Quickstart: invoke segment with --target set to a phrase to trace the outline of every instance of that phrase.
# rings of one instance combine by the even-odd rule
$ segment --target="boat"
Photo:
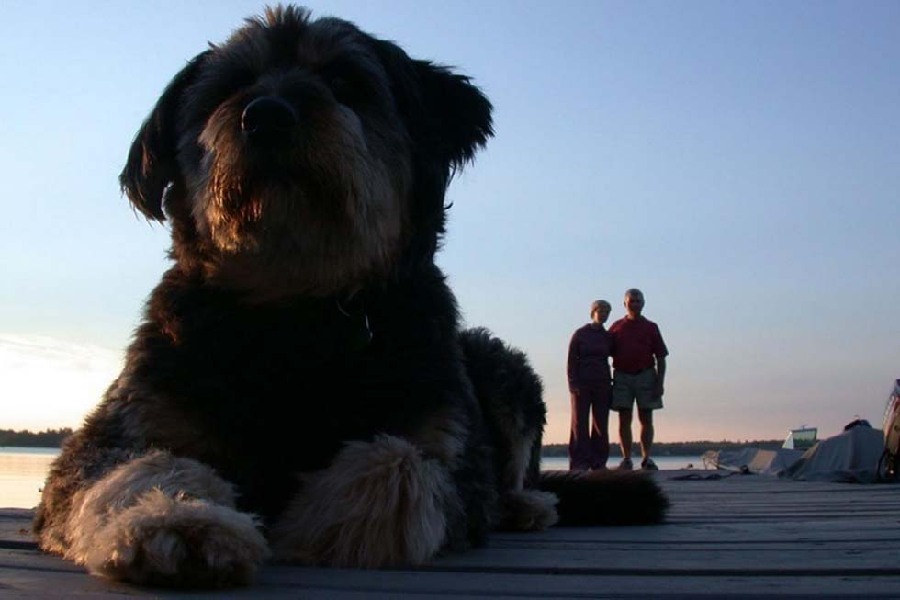
[[[895,379],[893,392],[889,398],[885,410],[883,424],[884,449],[878,463],[878,471],[881,478],[885,480],[900,480],[900,379]]]
[[[782,446],[785,449],[800,450],[804,451],[814,446],[817,441],[817,427],[800,426],[801,427],[790,430]]]
[[[883,455],[884,439],[881,431],[874,428],[865,420],[857,419],[837,435],[818,441],[816,428],[806,426],[790,430],[783,447],[773,450],[749,447],[707,452],[703,457],[704,467],[746,473],[775,476],[779,478],[810,481],[837,481],[863,483],[871,483],[886,478],[884,465],[879,463],[879,457]]]
[[[816,445],[817,441],[817,427],[810,427],[805,425],[797,428],[790,429],[781,447],[773,450],[751,447],[735,448],[727,450],[707,451],[701,458],[704,468],[775,475],[785,470],[799,460],[808,449]]]

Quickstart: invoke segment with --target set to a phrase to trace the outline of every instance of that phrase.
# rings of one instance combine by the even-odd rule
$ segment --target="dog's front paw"
[[[348,444],[327,469],[310,477],[299,494],[280,519],[272,534],[274,554],[281,560],[337,566],[375,568],[392,565],[418,564],[431,559],[444,543],[446,535],[446,511],[449,502],[458,502],[446,469],[438,461],[423,459],[418,449],[404,439],[392,436],[381,436],[370,443],[356,442]]]
[[[85,554],[83,563],[92,573],[130,582],[171,587],[220,587],[247,584],[269,552],[267,545],[251,516],[228,507],[202,500],[168,496],[157,488],[142,495],[134,505],[116,514],[97,532]]]
[[[559,500],[554,494],[536,490],[526,489],[505,492],[500,499],[500,515],[498,529],[513,531],[540,531],[553,525],[559,520],[555,506]]]

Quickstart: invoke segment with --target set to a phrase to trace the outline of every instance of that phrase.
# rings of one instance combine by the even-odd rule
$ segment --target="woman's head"
[[[605,323],[611,311],[611,304],[604,300],[595,300],[591,305],[590,315],[593,322],[601,324]]]

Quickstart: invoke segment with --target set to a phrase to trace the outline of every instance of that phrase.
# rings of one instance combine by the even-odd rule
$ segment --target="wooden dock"
[[[374,571],[296,567],[273,565],[263,568],[253,586],[234,590],[193,593],[138,588],[88,576],[79,567],[39,552],[28,530],[30,510],[0,509],[0,598],[107,598],[125,596],[165,598],[333,598],[337,599],[534,598],[688,599],[699,598],[900,598],[900,485],[794,482],[757,475],[722,476],[725,472],[701,471],[661,471],[655,475],[671,497],[672,507],[667,523],[658,526],[602,528],[555,528],[538,534],[497,534],[487,548],[440,558],[424,568]]]

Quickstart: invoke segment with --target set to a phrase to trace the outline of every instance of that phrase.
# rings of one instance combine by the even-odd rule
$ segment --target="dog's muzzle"
[[[287,101],[275,96],[264,96],[252,100],[244,109],[241,116],[241,128],[243,133],[248,139],[269,141],[288,136],[298,123],[298,116],[295,110]]]

